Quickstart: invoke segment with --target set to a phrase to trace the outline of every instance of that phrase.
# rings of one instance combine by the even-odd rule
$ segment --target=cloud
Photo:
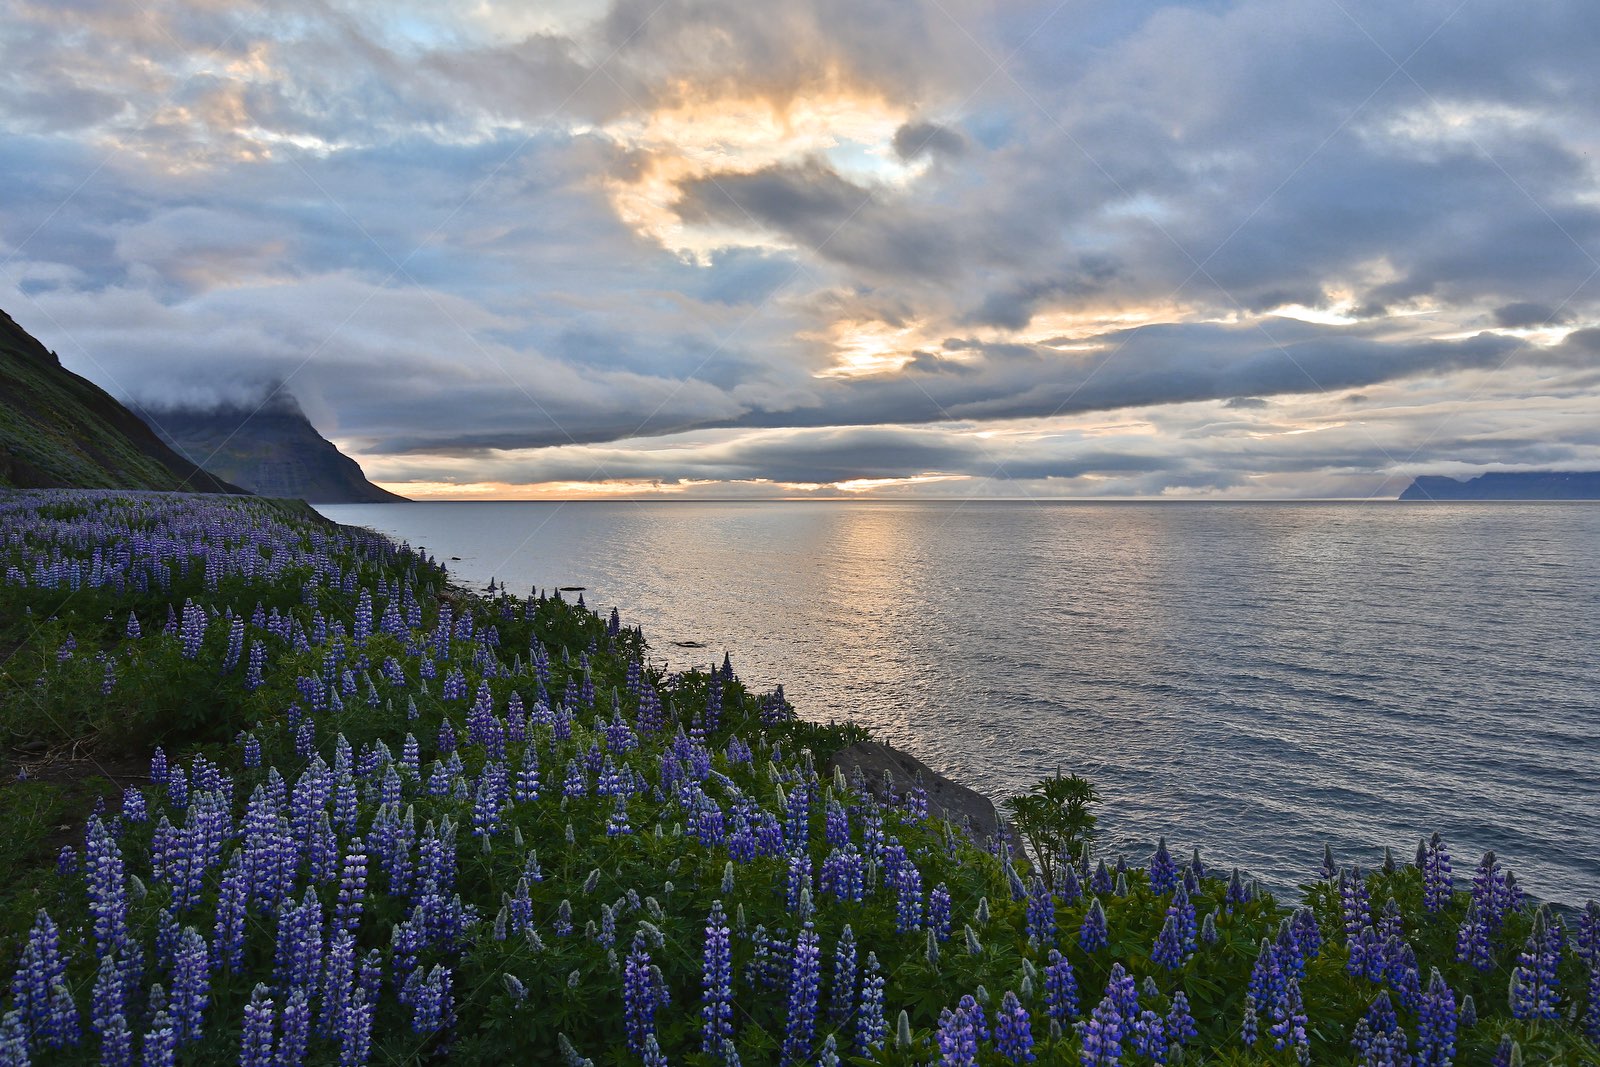
[[[967,139],[956,129],[933,122],[912,122],[903,125],[895,131],[892,143],[895,151],[902,160],[911,161],[926,155],[954,158],[965,154],[968,148]]]
[[[1556,325],[1568,321],[1570,316],[1546,304],[1528,301],[1522,301],[1504,305],[1494,309],[1494,320],[1501,327],[1514,328]]]
[[[1362,485],[1421,464],[1585,462],[1600,377],[1599,202],[1593,139],[1600,101],[1588,93],[1597,30],[1580,0],[1551,0],[1510,23],[1493,11],[1459,4],[1240,0],[1115,6],[801,0],[775,8],[723,0],[601,0],[530,5],[292,1],[274,8],[183,0],[136,13],[116,4],[19,0],[0,14],[1,305],[112,392],[148,401],[228,395],[283,379],[318,423],[371,461],[470,482],[483,472],[578,477],[596,464],[632,477],[816,483],[947,474],[976,492],[1249,491]],[[1107,445],[1084,426],[1140,422]],[[688,454],[663,447],[699,434]]]

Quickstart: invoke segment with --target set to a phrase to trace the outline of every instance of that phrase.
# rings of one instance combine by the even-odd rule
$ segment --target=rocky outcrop
[[[1000,821],[996,808],[989,798],[933,770],[907,753],[875,741],[863,741],[836,752],[828,762],[829,774],[836,768],[850,780],[858,768],[869,791],[882,802],[897,799],[913,787],[920,785],[927,791],[929,817],[946,819],[958,828],[966,827],[977,842],[986,847],[998,832]]]

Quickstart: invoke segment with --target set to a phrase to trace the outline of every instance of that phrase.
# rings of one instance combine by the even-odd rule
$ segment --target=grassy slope
[[[52,354],[0,311],[0,487],[58,487],[160,489],[233,492],[242,491],[200,470],[165,446],[146,425],[97,385],[60,367]]]

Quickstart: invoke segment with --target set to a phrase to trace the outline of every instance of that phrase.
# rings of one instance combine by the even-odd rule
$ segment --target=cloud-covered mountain
[[[176,452],[258,495],[319,503],[385,503],[405,500],[367,481],[359,465],[318,432],[289,393],[274,389],[255,402],[233,402],[205,408],[171,408],[138,412]]]

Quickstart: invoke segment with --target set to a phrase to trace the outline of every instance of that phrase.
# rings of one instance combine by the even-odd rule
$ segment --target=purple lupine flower
[[[859,1007],[856,1013],[856,1036],[854,1046],[858,1054],[871,1057],[873,1051],[882,1047],[886,1039],[888,1027],[884,1011],[884,981],[875,952],[869,951],[863,969]]]
[[[525,749],[523,758],[516,776],[513,794],[517,803],[531,803],[537,801],[540,794],[540,767],[537,746],[530,743]]]
[[[164,1009],[155,1013],[150,1030],[146,1032],[143,1040],[141,1061],[142,1067],[174,1067],[177,1042],[176,1032],[169,1015]]]
[[[17,971],[12,980],[13,1005],[27,1029],[43,1037],[48,1047],[59,1048],[78,1043],[80,1032],[77,1011],[70,997],[65,995],[66,961],[60,950],[60,938],[56,925],[47,912],[41,909],[37,912]]]
[[[1512,973],[1510,985],[1510,1006],[1513,1017],[1519,1019],[1552,1019],[1558,1017],[1557,971],[1564,937],[1559,922],[1547,923],[1544,909],[1540,908],[1535,914],[1533,926]]]
[[[814,1037],[820,985],[820,961],[819,940],[812,923],[807,919],[795,939],[788,984],[787,1018],[781,1055],[785,1063],[803,1062],[810,1052]]]
[[[809,828],[811,791],[807,784],[802,782],[796,785],[794,789],[788,793],[785,804],[784,839],[786,849],[793,851],[803,850],[807,847],[809,839]]]
[[[1055,888],[1056,895],[1062,904],[1070,906],[1076,903],[1083,895],[1083,889],[1073,864],[1069,862],[1063,862],[1060,867],[1061,875]]]
[[[945,1008],[940,1012],[936,1040],[940,1056],[939,1067],[976,1067],[979,1041],[971,1020],[964,1011]]]
[[[637,1054],[643,1051],[645,1037],[654,1032],[656,1011],[668,1005],[670,999],[659,970],[652,966],[642,935],[635,935],[624,968],[624,1023],[629,1047]]]
[[[142,823],[148,819],[148,813],[143,792],[137,787],[129,787],[124,791],[122,809],[122,815],[125,822]]]
[[[1140,1009],[1138,988],[1135,980],[1120,962],[1112,964],[1104,994],[1112,999],[1120,1017],[1125,1021],[1130,1022],[1138,1017]]]
[[[180,629],[181,653],[184,659],[193,660],[198,657],[209,623],[206,610],[194,604],[192,600],[186,600],[183,611]]]
[[[223,875],[219,885],[218,901],[214,931],[215,939],[212,960],[214,966],[225,966],[231,971],[238,972],[242,962],[248,892],[247,877],[243,866],[242,853],[236,852],[233,860]]]
[[[1042,947],[1054,941],[1056,930],[1055,901],[1052,895],[1042,879],[1036,876],[1032,880],[1025,913],[1028,941],[1036,947]]]
[[[1475,899],[1469,902],[1466,914],[1458,932],[1456,957],[1459,962],[1466,963],[1480,971],[1486,972],[1495,965],[1489,943],[1489,927]]]
[[[1292,920],[1295,941],[1298,947],[1299,956],[1302,964],[1319,956],[1323,943],[1321,931],[1314,911],[1308,907],[1301,907],[1295,913]]]
[[[346,929],[335,928],[328,944],[328,959],[322,974],[322,1013],[318,1019],[318,1029],[331,1037],[338,1034],[344,1026],[350,1006],[350,998],[355,991],[355,937]]]
[[[103,1040],[113,1026],[113,1019],[122,1017],[126,1007],[128,981],[123,962],[114,954],[101,957],[92,988],[90,1011],[90,1029],[102,1035]],[[17,997],[17,1007],[21,1008],[21,998]]]
[[[1082,1031],[1080,1061],[1081,1067],[1114,1067],[1121,1062],[1124,1021],[1113,999],[1108,996],[1103,998],[1092,1012]]]
[[[308,887],[301,902],[296,904],[292,901],[280,910],[275,961],[276,981],[281,989],[301,988],[314,990],[321,963],[323,947],[323,930],[322,907],[313,889]]]
[[[27,1022],[22,1021],[22,1012],[13,1008],[0,1018],[0,1063],[7,1066],[27,1067],[34,1062],[27,1053]]]
[[[792,912],[799,912],[801,905],[802,894],[811,890],[812,869],[809,855],[802,851],[793,853],[788,857],[785,899],[785,907]]]
[[[1165,917],[1163,926],[1151,950],[1150,957],[1152,961],[1172,970],[1182,967],[1188,958],[1189,954],[1175,917],[1169,913]]]
[[[845,1041],[849,1041],[848,1028],[854,1008],[856,994],[857,952],[855,939],[850,925],[846,924],[835,949],[829,1008],[829,1016],[832,1024],[846,1034]]]
[[[607,822],[606,832],[608,836],[628,835],[633,832],[628,820],[627,797],[619,793],[615,798],[614,808]]]
[[[1579,919],[1577,935],[1574,940],[1575,957],[1592,969],[1600,965],[1600,903],[1590,899]]]
[[[366,1063],[370,1051],[371,1033],[375,1007],[364,989],[357,989],[349,1001],[340,1021],[337,1033],[340,1067],[357,1067]]]
[[[862,797],[858,810],[858,817],[862,826],[862,849],[868,857],[880,862],[883,860],[886,841],[882,811],[875,798],[869,793]]]
[[[714,1055],[732,1035],[732,986],[730,933],[721,901],[715,901],[707,920],[702,973],[702,1052]]]
[[[1387,991],[1380,991],[1371,1003],[1366,1014],[1359,1022],[1351,1043],[1368,1062],[1397,1067],[1410,1062],[1405,1032],[1401,1027]]]
[[[91,816],[89,825],[85,875],[97,955],[104,956],[122,946],[127,941],[127,905],[125,864],[115,840],[97,816]]]
[[[1185,1046],[1191,1040],[1198,1036],[1198,1030],[1185,993],[1181,989],[1173,994],[1171,1007],[1165,1020],[1167,1039],[1169,1045]]]
[[[1131,1043],[1135,1054],[1149,1059],[1156,1064],[1166,1064],[1169,1050],[1166,1026],[1161,1018],[1154,1010],[1144,1009],[1133,1022]]]
[[[823,892],[830,892],[841,902],[860,902],[864,899],[865,887],[865,859],[853,844],[847,844],[841,848],[834,848],[825,859],[820,874],[820,887]]]
[[[1047,1011],[1051,1018],[1066,1026],[1077,1016],[1079,1008],[1079,991],[1076,976],[1069,960],[1053,947],[1049,952],[1045,973],[1044,984]]]
[[[1495,852],[1489,851],[1484,854],[1473,877],[1472,898],[1483,922],[1491,934],[1498,931],[1503,922],[1506,912],[1512,908],[1518,899],[1519,891],[1515,889],[1508,873],[1498,861]]]
[[[1453,1062],[1456,1052],[1456,1037],[1458,1018],[1454,994],[1445,983],[1438,969],[1433,967],[1427,990],[1422,999],[1419,1011],[1417,1049],[1415,1067],[1449,1067]]]
[[[983,1008],[972,994],[967,994],[962,996],[958,1004],[958,1011],[962,1013],[969,1019],[980,1042],[989,1040],[990,1030]],[[985,1002],[989,998],[985,990]]]
[[[941,882],[930,892],[927,919],[928,924],[938,941],[948,941],[951,930],[951,895],[945,883]]]
[[[1008,990],[1005,994],[995,1020],[994,1037],[996,1050],[1014,1064],[1031,1062],[1035,1059],[1029,1015],[1014,992]]]
[[[420,1034],[431,1034],[445,1029],[454,1017],[452,988],[454,975],[449,967],[436,964],[425,975],[420,970],[412,972],[408,982],[412,988],[411,994],[412,1032]]]
[[[1243,904],[1249,900],[1249,892],[1243,880],[1240,870],[1234,866],[1230,876],[1224,898],[1224,913],[1231,915],[1235,906]]]
[[[1162,835],[1148,869],[1151,890],[1155,893],[1162,894],[1169,892],[1178,884],[1179,878],[1178,869],[1168,850],[1166,839]]]
[[[276,1018],[275,1006],[266,986],[258,983],[252,992],[251,998],[244,1010],[244,1021],[239,1060],[240,1067],[274,1067],[274,1029]]]
[[[1083,950],[1091,954],[1108,944],[1108,936],[1107,919],[1098,897],[1093,897],[1081,927],[1078,940]]]
[[[197,1040],[203,1031],[205,1009],[210,1002],[210,963],[208,947],[204,938],[194,927],[186,927],[181,934],[173,959],[172,988],[170,998],[170,1010],[178,1043],[183,1044]]]
[[[1113,895],[1115,886],[1113,878],[1103,858],[1098,863],[1093,874],[1090,878],[1089,887],[1091,893],[1100,896]]]
[[[836,847],[842,846],[850,842],[850,832],[848,815],[844,807],[838,800],[830,798],[826,807],[825,838],[829,845]]]
[[[922,924],[922,878],[919,870],[908,857],[900,862],[894,881],[897,894],[896,903],[896,928],[898,932],[904,933],[920,929]]]
[[[563,795],[569,798],[581,797],[586,795],[588,789],[586,776],[584,770],[576,759],[569,759],[563,786]]]
[[[353,933],[358,928],[363,910],[367,878],[368,859],[363,839],[357,836],[350,839],[343,860],[334,919],[335,925],[339,928]]]
[[[1386,963],[1386,980],[1399,997],[1402,1005],[1407,1011],[1416,1011],[1421,1003],[1423,993],[1414,949],[1408,944],[1395,938],[1386,945],[1384,952]]]

